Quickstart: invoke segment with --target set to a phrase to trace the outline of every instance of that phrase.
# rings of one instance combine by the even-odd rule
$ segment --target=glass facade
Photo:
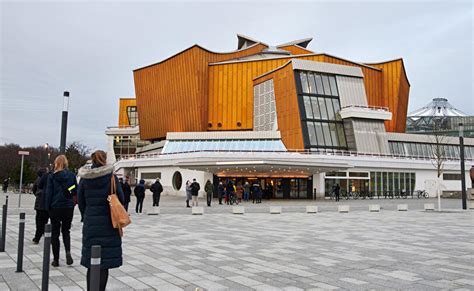
[[[370,177],[369,188],[368,190],[378,196],[382,196],[388,193],[395,194],[403,192],[411,195],[413,191],[415,191],[416,176],[414,172],[370,172]]]
[[[167,154],[172,153],[199,151],[287,151],[281,140],[263,139],[261,140],[172,140],[168,141],[164,147],[163,152]]]
[[[142,147],[146,145],[150,144],[150,142],[141,140],[140,139],[138,135],[119,135],[114,137],[113,145],[115,154],[117,159],[121,157],[123,155],[128,155],[135,154],[137,147]]]
[[[449,159],[460,159],[460,151],[459,146],[455,145],[439,145],[433,144],[404,142],[394,141],[389,141],[389,146],[391,154],[407,156],[433,157],[433,152],[439,151],[442,155]],[[474,146],[464,146],[465,159],[474,159]]]
[[[305,138],[305,148],[320,148],[347,149],[346,139],[342,120],[339,115],[340,107],[339,95],[337,87],[337,83],[335,75],[324,74],[320,73],[303,71],[296,71],[297,77],[297,88],[300,107],[302,126]]]
[[[137,126],[138,124],[138,116],[137,107],[135,106],[127,106],[127,114],[130,126]]]

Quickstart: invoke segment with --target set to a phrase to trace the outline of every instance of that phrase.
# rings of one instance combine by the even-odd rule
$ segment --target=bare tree
[[[443,130],[442,124],[443,118],[433,118],[432,123],[433,121],[433,126],[432,139],[433,143],[432,152],[432,157],[431,161],[433,165],[437,170],[437,174],[436,189],[438,201],[438,211],[441,211],[441,186],[442,176],[444,171],[445,163],[447,158],[446,147],[446,136]]]

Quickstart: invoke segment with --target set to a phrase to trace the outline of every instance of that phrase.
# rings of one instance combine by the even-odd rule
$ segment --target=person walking
[[[89,168],[84,167],[80,168],[78,174],[81,178],[78,189],[78,207],[83,217],[81,265],[87,268],[87,290],[90,290],[90,278],[91,246],[100,244],[101,248],[99,290],[105,290],[108,279],[109,269],[120,267],[123,263],[122,252],[122,242],[119,230],[112,226],[111,214],[109,206],[108,197],[111,193],[111,179],[115,179],[115,184],[119,182],[113,173],[114,165],[106,165],[106,152],[98,150],[92,154],[92,166]],[[125,200],[123,191],[121,187],[116,187],[116,194],[120,202],[123,204]]]
[[[219,204],[220,205],[224,204],[222,202],[223,197],[225,194],[225,188],[222,181],[220,181],[218,185],[218,190],[217,188]]]
[[[336,202],[340,200],[340,188],[339,184],[336,184],[335,187],[334,192],[336,200]]]
[[[9,183],[10,178],[5,178],[3,181],[3,185],[2,189],[3,187],[3,192],[6,193],[8,189]]]
[[[159,178],[158,177],[153,185],[152,185],[150,190],[152,191],[153,195],[153,207],[159,207],[160,198],[162,191],[163,193],[163,188],[160,182]]]
[[[243,187],[244,193],[243,200],[245,201],[249,201],[250,193],[251,186],[250,185],[248,181],[246,181]]]
[[[122,188],[122,192],[124,193],[124,200],[123,204],[126,211],[128,212],[128,207],[131,200],[131,192],[132,194],[131,188],[129,184],[129,179],[127,175],[125,182],[124,182],[122,178],[119,179],[121,188]]]
[[[210,180],[207,180],[206,184],[205,185],[205,189],[207,201],[207,206],[210,207],[211,205],[212,200],[213,196],[214,189],[213,185]]]
[[[52,266],[57,267],[59,266],[60,245],[59,238],[60,232],[62,233],[62,237],[66,254],[66,261],[67,265],[73,265],[73,259],[71,255],[70,234],[70,230],[73,218],[75,204],[73,198],[77,192],[77,183],[75,175],[67,169],[68,165],[68,161],[65,155],[59,155],[54,162],[54,172],[48,176],[45,200],[45,210],[47,210],[52,223],[52,236],[51,240],[53,256]]]
[[[192,195],[191,182],[188,180],[187,180],[185,189],[186,191],[186,207],[188,208],[192,207],[189,205],[189,201],[192,200]]]
[[[195,178],[194,177],[193,182],[191,185],[192,203],[193,208],[195,205],[197,208],[198,204],[198,196],[200,188],[200,186],[198,182],[197,182]]]
[[[243,194],[244,190],[242,185],[239,183],[238,182],[236,189],[237,204],[241,203],[242,201]]]
[[[232,180],[228,180],[228,182],[226,186],[226,203],[232,205],[233,202],[231,200],[235,192],[234,186]]]
[[[32,240],[34,244],[39,244],[39,242],[44,233],[45,226],[49,219],[48,211],[45,210],[44,203],[44,198],[46,190],[47,181],[48,173],[47,169],[40,169],[37,173],[37,178],[33,186],[32,190],[35,197],[35,201],[34,208],[36,212],[36,218],[35,216],[36,224],[36,229],[35,234]]]
[[[142,178],[139,182],[139,184],[135,186],[134,193],[135,195],[137,200],[135,209],[137,214],[141,214],[142,212],[143,204],[145,197],[145,182]]]

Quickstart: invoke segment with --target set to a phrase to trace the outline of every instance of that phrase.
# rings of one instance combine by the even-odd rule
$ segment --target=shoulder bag
[[[120,201],[119,200],[116,194],[116,186],[115,177],[113,174],[111,177],[111,189],[110,194],[107,199],[109,203],[112,225],[115,228],[119,230],[121,236],[123,236],[123,232],[122,229],[131,223],[130,217]]]

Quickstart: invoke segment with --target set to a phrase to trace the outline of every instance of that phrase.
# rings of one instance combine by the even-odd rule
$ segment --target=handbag
[[[112,225],[115,228],[119,230],[121,236],[123,236],[123,231],[122,229],[131,223],[130,217],[120,201],[119,200],[116,194],[116,186],[115,177],[113,174],[111,177],[111,189],[110,194],[107,199],[109,203]]]

